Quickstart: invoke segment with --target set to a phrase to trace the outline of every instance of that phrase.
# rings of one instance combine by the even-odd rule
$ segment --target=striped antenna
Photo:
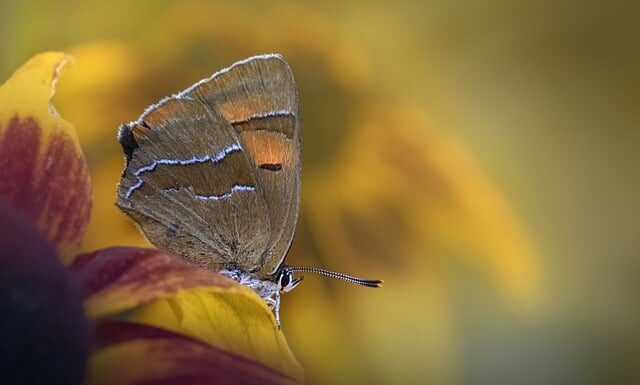
[[[345,281],[354,284],[369,287],[380,287],[384,280],[373,280],[363,279],[345,274],[314,267],[287,267],[291,272],[295,272],[312,273],[321,275]]]

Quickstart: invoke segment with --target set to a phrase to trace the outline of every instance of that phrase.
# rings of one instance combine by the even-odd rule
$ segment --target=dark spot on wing
[[[277,172],[275,171],[279,171],[282,169],[282,165],[281,163],[277,163],[271,164],[266,163],[259,165],[259,168],[267,170]]]

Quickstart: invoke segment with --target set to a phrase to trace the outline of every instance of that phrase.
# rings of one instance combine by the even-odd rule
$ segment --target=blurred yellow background
[[[135,228],[113,205],[123,160],[115,135],[119,123],[136,119],[146,106],[248,55],[281,52],[292,66],[300,91],[303,120],[303,191],[300,224],[288,262],[293,265],[311,264],[386,281],[382,289],[370,290],[312,277],[282,300],[283,331],[313,384],[497,384],[640,383],[640,253],[639,145],[640,51],[639,6],[620,2],[562,1],[543,5],[534,1],[391,2],[293,1],[70,1],[60,2],[36,1],[0,1],[0,79],[4,79],[31,55],[44,50],[64,50],[76,56],[75,65],[62,76],[54,102],[61,115],[76,126],[91,167],[95,199],[91,225],[85,239],[85,251],[112,245],[147,245]]]

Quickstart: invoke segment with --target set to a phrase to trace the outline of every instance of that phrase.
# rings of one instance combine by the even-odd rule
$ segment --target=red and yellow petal
[[[69,268],[83,283],[86,293],[85,310],[89,316],[97,321],[114,318],[149,325],[190,337],[226,352],[241,355],[295,379],[302,380],[303,372],[290,350],[282,333],[276,325],[272,312],[253,291],[213,272],[197,267],[159,250],[126,247],[118,247],[79,256]]]
[[[0,198],[27,215],[49,243],[55,246],[61,259],[66,263],[70,262],[80,243],[89,219],[91,204],[91,191],[87,164],[79,144],[75,130],[71,124],[60,117],[50,102],[61,70],[70,58],[62,53],[50,52],[35,56],[15,72],[0,88]]]
[[[148,385],[215,384],[297,384],[296,380],[282,373],[253,360],[212,346],[192,338],[166,330],[135,323],[116,321],[100,324],[96,329],[97,348],[89,363],[89,374],[86,381],[86,385],[137,384],[143,383]]]
[[[172,297],[177,291],[205,288],[237,290],[232,280],[189,264],[161,250],[129,247],[115,247],[79,255],[70,268],[83,284],[87,298],[85,302],[85,310],[88,316],[95,319],[111,316],[158,299]]]

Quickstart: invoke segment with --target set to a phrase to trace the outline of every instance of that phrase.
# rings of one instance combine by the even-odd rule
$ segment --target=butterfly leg
[[[276,291],[272,292],[270,296],[264,297],[263,297],[265,301],[274,314],[276,321],[278,327],[280,327],[279,309],[280,305],[280,292]]]
[[[277,292],[275,294],[275,305],[274,309],[273,309],[276,320],[276,322],[278,326],[279,329],[281,325],[279,316],[280,298],[280,294],[281,293]]]

